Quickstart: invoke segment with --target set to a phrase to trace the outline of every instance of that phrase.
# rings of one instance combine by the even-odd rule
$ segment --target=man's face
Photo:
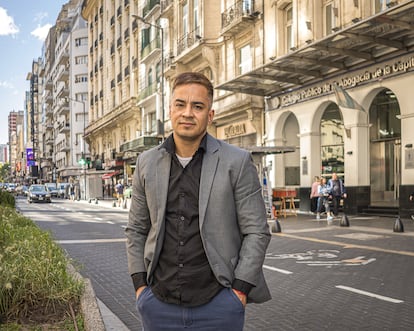
[[[206,133],[208,124],[212,121],[214,114],[214,110],[211,109],[211,101],[208,96],[208,92],[206,88],[199,84],[184,84],[176,87],[174,91],[170,105],[170,115],[174,136],[179,139],[190,141],[196,141],[201,139],[204,135]]]

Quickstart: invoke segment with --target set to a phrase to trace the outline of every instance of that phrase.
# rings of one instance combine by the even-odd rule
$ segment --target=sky
[[[0,144],[4,144],[8,142],[8,114],[12,111],[24,110],[25,92],[30,89],[29,81],[26,80],[27,74],[31,71],[32,61],[38,59],[42,54],[42,46],[50,27],[55,24],[57,16],[63,6],[69,0],[0,0]]]

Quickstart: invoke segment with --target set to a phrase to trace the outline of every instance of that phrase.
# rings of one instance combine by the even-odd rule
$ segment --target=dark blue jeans
[[[226,288],[220,291],[209,303],[195,307],[185,307],[177,305],[165,303],[157,299],[153,294],[149,286],[140,295],[136,303],[138,311],[142,319],[143,331],[185,331],[189,330],[212,331],[242,331],[244,326],[245,310],[241,302],[231,289]]]

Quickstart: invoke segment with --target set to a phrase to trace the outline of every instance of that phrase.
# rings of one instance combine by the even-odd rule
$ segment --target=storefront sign
[[[354,87],[362,83],[380,79],[396,74],[403,73],[409,71],[414,70],[414,56],[399,59],[393,62],[384,64],[383,66],[369,69],[363,72],[358,73],[351,76],[344,76],[335,81],[324,83],[320,85],[316,85],[309,88],[303,89],[275,98],[279,98],[280,107],[285,107],[297,103],[305,101],[311,98],[322,96],[333,92],[333,84],[337,84],[344,88]]]
[[[237,136],[241,136],[253,133],[256,133],[256,131],[250,122],[251,121],[242,121],[244,122],[233,123],[233,124],[217,128],[217,137],[220,139],[229,139]]]

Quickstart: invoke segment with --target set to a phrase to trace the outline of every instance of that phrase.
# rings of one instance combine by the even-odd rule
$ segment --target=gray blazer
[[[270,293],[265,281],[262,267],[267,247],[270,241],[270,236],[260,182],[249,152],[223,142],[207,135],[207,150],[204,154],[200,181],[199,204],[199,224],[202,241],[211,269],[220,284],[230,288],[235,278],[254,285],[248,296],[248,302],[260,303],[271,299]],[[165,226],[164,221],[168,189],[171,156],[161,145],[138,155],[133,181],[133,191],[128,224],[126,229],[128,265],[130,274],[147,272],[147,282],[151,284],[153,273],[156,267],[163,243]]]

